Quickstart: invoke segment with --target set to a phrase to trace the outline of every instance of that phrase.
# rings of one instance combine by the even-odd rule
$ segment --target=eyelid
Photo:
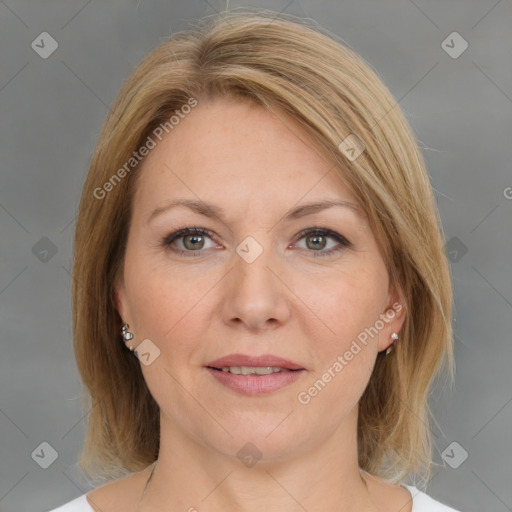
[[[339,233],[328,228],[317,226],[305,229],[295,236],[296,242],[304,238],[305,236],[317,234],[321,236],[334,239],[338,242],[338,246],[337,246],[325,251],[317,251],[304,249],[309,253],[312,253],[313,257],[328,257],[344,249],[353,248],[353,244],[345,237]]]
[[[205,228],[192,227],[188,227],[179,228],[169,235],[163,238],[162,243],[163,247],[169,248],[171,244],[175,241],[185,237],[184,236],[198,234],[196,235],[206,236],[214,240],[215,236],[213,232]],[[205,252],[203,251],[185,251],[181,249],[176,249],[175,252],[181,253],[194,254],[194,252]]]
[[[307,228],[300,232],[296,235],[296,239],[299,240],[305,236],[312,234],[317,234],[336,239],[341,243],[348,245],[346,246],[352,245],[350,241],[345,237],[339,233],[330,229],[317,226],[313,227]]]

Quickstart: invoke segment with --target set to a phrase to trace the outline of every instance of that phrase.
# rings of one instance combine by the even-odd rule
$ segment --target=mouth
[[[228,367],[217,368],[213,367],[206,367],[215,370],[229,373],[237,375],[242,375],[246,376],[251,375],[269,375],[275,373],[290,371],[301,371],[299,370],[292,370],[284,368],[267,366],[268,367],[261,367],[239,366],[230,366]]]
[[[254,356],[248,356],[240,354],[233,354],[207,364],[205,368],[217,382],[235,392],[241,394],[254,396],[268,394],[279,390],[295,381],[307,371],[300,364],[274,355]]]
[[[207,363],[206,367],[223,371],[239,374],[250,374],[242,372],[249,370],[253,373],[257,372],[252,370],[265,371],[260,374],[276,373],[279,371],[285,371],[304,370],[305,368],[300,364],[276,355],[268,354],[256,356],[241,354],[231,354]]]

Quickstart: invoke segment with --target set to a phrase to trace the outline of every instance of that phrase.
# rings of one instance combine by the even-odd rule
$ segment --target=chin
[[[203,438],[206,445],[229,458],[236,458],[249,467],[256,459],[260,467],[266,464],[270,465],[288,460],[293,458],[302,452],[305,452],[315,444],[315,431],[319,430],[313,425],[307,426],[296,421],[294,417],[298,412],[286,411],[262,413],[245,413],[238,416],[232,415],[227,429],[231,435],[218,435],[220,429],[216,430],[217,435],[212,436],[212,431],[206,432],[207,436]],[[246,456],[250,462],[243,461]]]

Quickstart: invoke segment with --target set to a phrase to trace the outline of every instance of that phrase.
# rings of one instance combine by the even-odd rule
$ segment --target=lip
[[[278,367],[287,370],[304,370],[306,369],[299,364],[275,355],[269,354],[258,356],[253,356],[241,354],[231,354],[208,363],[204,366],[214,368],[221,369],[224,367],[236,366],[257,367]]]
[[[294,382],[302,376],[306,371],[304,367],[292,361],[270,354],[259,356],[252,356],[241,354],[232,354],[211,362],[205,365],[205,369],[222,385],[240,394],[252,396],[258,396],[268,394],[277,391]],[[230,367],[230,366],[263,367],[269,366],[282,368],[284,371],[267,375],[239,375],[221,371],[222,367]]]
[[[207,372],[221,384],[226,387],[240,394],[252,396],[259,396],[275,392],[296,381],[305,373],[305,370],[290,371],[290,370],[280,372],[267,375],[238,375],[227,372],[220,371],[212,368],[206,368]]]

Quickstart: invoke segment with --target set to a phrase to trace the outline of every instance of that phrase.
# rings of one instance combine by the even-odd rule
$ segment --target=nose
[[[290,303],[291,293],[283,281],[282,273],[278,262],[270,256],[270,250],[264,250],[255,260],[249,263],[235,252],[233,256],[233,265],[226,278],[222,309],[222,315],[226,323],[245,325],[248,330],[255,331],[274,329],[286,322],[290,316]]]

